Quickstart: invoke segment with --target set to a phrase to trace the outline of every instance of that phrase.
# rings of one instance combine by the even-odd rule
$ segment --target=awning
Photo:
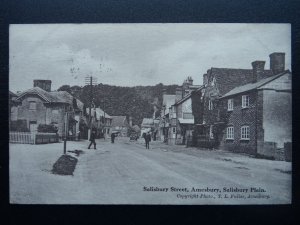
[[[186,119],[180,118],[178,119],[180,124],[194,124],[194,119]]]

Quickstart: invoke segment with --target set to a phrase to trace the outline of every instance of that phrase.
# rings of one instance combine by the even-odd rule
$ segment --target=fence
[[[9,132],[10,136],[9,139],[10,143],[15,143],[30,144],[34,144],[51,143],[58,142],[58,137],[56,133],[44,133],[26,132]]]

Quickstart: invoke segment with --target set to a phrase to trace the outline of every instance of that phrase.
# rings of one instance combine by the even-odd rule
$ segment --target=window
[[[36,110],[36,102],[32,101],[30,102],[29,103],[29,110]]]
[[[228,111],[232,111],[233,109],[233,99],[229,99],[228,102]]]
[[[58,115],[58,110],[57,109],[53,109],[52,112],[52,114]]]
[[[213,103],[210,99],[209,102],[209,110],[213,110]]]
[[[249,107],[249,95],[243,95],[242,98],[242,108],[246,108]]]
[[[233,140],[234,138],[234,127],[227,127],[226,138],[227,139]]]
[[[176,132],[176,128],[174,126],[173,131],[174,135]]]
[[[241,140],[249,140],[250,138],[250,130],[249,126],[242,126],[241,129]]]

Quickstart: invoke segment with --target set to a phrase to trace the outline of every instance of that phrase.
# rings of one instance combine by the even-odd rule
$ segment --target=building
[[[28,129],[32,132],[37,131],[39,125],[43,124],[57,126],[59,137],[70,136],[74,137],[78,134],[79,128],[79,122],[82,115],[83,109],[83,103],[79,100],[73,97],[72,95],[65,91],[51,91],[51,80],[34,80],[34,87],[19,94],[15,100],[20,102],[18,106],[13,106],[14,115],[12,119],[15,120],[25,120]]]
[[[187,77],[187,79],[183,82],[182,86],[176,89],[175,98],[175,103],[170,106],[169,111],[169,122],[168,139],[168,143],[173,144],[187,144],[187,140],[192,137],[192,133],[194,129],[194,118],[192,108],[192,102],[191,97],[193,92],[198,90],[202,88],[202,85],[193,85],[193,81],[192,77]]]
[[[143,134],[144,133],[150,132],[154,130],[154,119],[152,118],[143,118],[143,120],[141,126],[141,137]]]
[[[170,137],[169,143],[184,144],[186,144],[187,138],[192,137],[192,133],[194,125],[194,117],[192,113],[192,108],[191,93],[190,93],[186,95],[181,99],[175,102],[175,103],[170,109],[170,119],[171,123],[169,135]],[[176,95],[180,94],[179,90],[177,90]]]
[[[292,105],[291,82],[292,76],[290,71],[285,71],[283,53],[274,53],[270,55],[270,65],[274,75],[266,76],[261,75],[264,69],[264,61],[253,62],[253,82],[242,86],[236,87],[221,98],[220,105],[226,113],[226,126],[223,131],[221,142],[221,147],[227,150],[250,153],[251,154],[272,157],[276,157],[277,149],[284,147],[284,144],[292,141]],[[282,61],[278,61],[279,65],[273,62],[273,57],[281,57]]]
[[[126,117],[127,116],[111,116],[112,121],[111,126],[112,133],[113,132],[118,132],[120,136],[125,137],[129,136],[128,135],[129,122],[128,124]]]
[[[271,156],[277,147],[282,147],[284,143],[291,141],[291,72],[283,70],[285,62],[284,53],[274,53],[270,55],[270,70],[264,69],[265,61],[254,61],[252,64],[252,69],[247,69],[211,68],[207,73],[203,75],[204,88],[198,98],[199,109],[196,113],[201,115],[196,121],[194,134],[197,145],[201,147],[218,148],[218,147],[237,152],[243,152],[255,155],[257,154]]]
[[[20,103],[20,101],[16,100],[18,96],[14,93],[10,91],[9,92],[9,101],[10,115],[9,113],[10,120],[15,121],[17,120],[17,107]]]
[[[162,106],[159,123],[158,124],[159,129],[158,134],[157,136],[159,140],[164,140],[162,141],[168,142],[168,140],[170,137],[169,133],[170,125],[170,118],[169,120],[170,114],[170,109],[171,107],[175,102],[176,95],[167,94],[165,90],[163,92],[163,101]]]
[[[100,107],[96,108],[92,108],[91,111],[91,120],[92,128],[96,129],[99,137],[109,137],[111,132],[112,122],[112,117],[101,109]],[[89,108],[86,108],[86,114],[89,119]]]

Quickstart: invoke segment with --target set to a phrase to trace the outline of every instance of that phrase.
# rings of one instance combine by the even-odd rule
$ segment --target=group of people
[[[150,145],[149,147],[151,140],[151,133],[149,132],[145,133],[143,133],[143,138],[145,139],[145,143],[146,149],[150,149]],[[96,132],[97,131],[93,130],[90,136],[90,140],[89,138],[90,143],[88,147],[89,150],[93,143],[94,146],[95,151],[96,149],[96,140],[95,142],[96,136]],[[113,133],[111,135],[111,143],[115,143],[114,142],[116,135],[117,134]]]
[[[97,131],[93,130],[90,136],[90,140],[89,138],[90,143],[88,147],[89,150],[92,145],[93,143],[95,151],[96,149],[96,140],[95,142],[96,136],[96,132]],[[114,142],[116,135],[117,134],[113,133],[111,135],[111,143],[115,143]]]

